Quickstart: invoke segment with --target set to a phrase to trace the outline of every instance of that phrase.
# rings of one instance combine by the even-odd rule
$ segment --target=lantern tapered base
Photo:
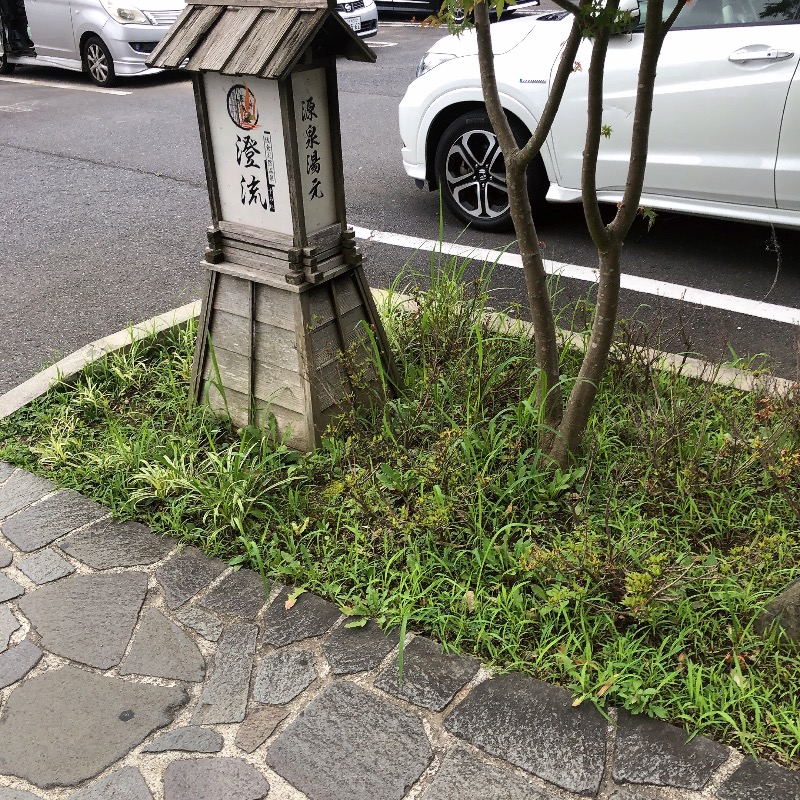
[[[251,425],[268,430],[272,419],[287,444],[299,450],[313,450],[333,416],[342,411],[347,404],[381,386],[373,355],[381,354],[383,375],[394,380],[395,368],[360,264],[332,271],[328,278],[293,283],[276,275],[231,262],[207,263],[207,290],[201,318],[194,366],[193,387],[194,397],[239,426]]]

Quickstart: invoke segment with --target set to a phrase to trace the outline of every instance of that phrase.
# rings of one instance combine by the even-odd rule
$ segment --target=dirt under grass
[[[0,424],[0,456],[105,503],[121,518],[135,518],[203,549],[330,598],[357,622],[365,617],[427,633],[454,650],[476,655],[500,669],[522,671],[568,687],[579,701],[614,705],[667,720],[800,769],[800,652],[774,631],[759,635],[753,625],[764,604],[800,574],[800,389],[781,397],[737,391],[656,370],[637,350],[620,345],[600,393],[585,442],[585,457],[569,472],[552,472],[535,447],[542,427],[533,392],[536,370],[530,341],[512,333],[489,332],[474,322],[485,311],[486,293],[439,274],[412,314],[386,311],[386,325],[406,385],[400,397],[342,417],[315,454],[298,454],[258,430],[235,430],[187,401],[195,330],[178,330],[111,356],[69,386],[63,385]],[[564,350],[564,375],[574,374],[574,353]]]

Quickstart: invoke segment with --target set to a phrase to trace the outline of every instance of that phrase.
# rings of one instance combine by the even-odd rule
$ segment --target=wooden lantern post
[[[291,447],[312,449],[333,415],[367,384],[379,381],[374,367],[355,380],[343,361],[369,365],[368,354],[378,352],[385,375],[396,381],[395,366],[363,272],[361,255],[346,221],[335,56],[374,62],[374,55],[325,0],[204,0],[190,3],[148,60],[152,67],[188,69],[192,73],[213,221],[208,233],[207,282],[194,365],[193,393],[239,425],[265,426],[270,413]]]

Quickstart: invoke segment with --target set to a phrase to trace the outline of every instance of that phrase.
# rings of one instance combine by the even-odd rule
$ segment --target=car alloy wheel
[[[434,162],[436,177],[444,202],[456,216],[478,230],[493,231],[507,230],[512,226],[504,157],[487,116],[479,112],[471,112],[455,119],[447,128],[438,143]],[[541,158],[537,157],[528,168],[528,188],[530,200],[535,210],[541,211],[549,184]],[[512,120],[512,129],[518,144],[524,143],[529,135],[518,122]]]
[[[87,42],[84,55],[86,69],[94,83],[102,87],[112,86],[115,82],[115,74],[112,58],[105,44],[98,37],[92,37]]]

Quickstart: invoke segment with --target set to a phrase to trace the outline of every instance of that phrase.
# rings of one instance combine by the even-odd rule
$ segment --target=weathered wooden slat
[[[250,268],[282,277],[289,271],[290,267],[289,262],[284,258],[282,259],[272,258],[246,250],[227,246],[223,246],[223,254],[225,261],[230,263],[249,267]]]
[[[273,364],[287,370],[299,371],[299,359],[295,332],[276,327],[265,323],[255,322],[255,342],[253,348],[256,361],[268,365]],[[246,317],[215,310],[210,324],[210,337],[213,348],[219,347],[249,357],[251,351],[250,342],[250,320]]]
[[[295,331],[295,319],[292,306],[292,296],[271,286],[256,284],[255,315],[257,320],[288,331]],[[249,300],[248,280],[228,275],[219,274],[213,304],[216,310],[223,311],[239,316],[246,316],[247,304]]]
[[[266,232],[261,229],[221,220],[219,226],[224,238],[228,238],[234,241],[248,242],[264,247],[273,247],[277,250],[285,251],[294,246],[293,236],[274,232]]]
[[[318,328],[333,321],[335,312],[333,304],[328,293],[319,291],[315,291],[310,294],[309,300],[311,316],[310,322],[313,331]]]
[[[267,285],[258,285],[255,300],[255,315],[256,321],[289,331],[295,332],[297,321],[295,317],[295,310],[292,306],[291,299],[292,295],[287,296],[286,292]]]
[[[364,300],[356,283],[351,273],[340,278],[335,281],[338,301],[342,314],[346,314],[364,305]]]
[[[240,18],[241,9],[228,6],[217,20],[215,25],[210,29],[190,58],[186,68],[192,71],[218,70],[220,60],[223,64],[239,42],[235,37],[237,30],[237,22]]]
[[[314,444],[313,432],[303,416],[289,409],[282,408],[280,405],[260,402],[254,403],[255,424],[267,430],[268,415],[273,414],[277,421],[279,430],[287,432],[287,445],[300,450],[308,450],[313,448]],[[250,414],[250,402],[248,396],[228,387],[224,387],[224,399],[218,388],[207,383],[204,389],[204,398],[214,412],[223,415],[227,413],[234,424],[241,427],[249,424]]]
[[[298,17],[295,23],[285,36],[279,50],[275,51],[259,73],[261,77],[278,79],[284,77],[300,57],[303,51],[310,43],[314,34],[322,24],[327,12],[321,10],[311,13],[303,14]]]
[[[221,31],[214,48],[207,52],[200,68],[204,70],[222,72],[226,64],[235,58],[235,55],[242,40],[250,31],[261,14],[261,9],[257,7],[237,7],[235,13],[231,13],[234,7],[229,6],[221,19],[224,24],[218,24],[215,30]]]
[[[318,371],[330,364],[338,361],[342,350],[342,344],[338,325],[334,320],[313,330],[311,336],[313,363]]]
[[[146,60],[149,66],[156,67],[164,67],[165,55],[173,51],[173,48],[181,49],[187,23],[201,14],[203,10],[188,4],[181,12],[175,22],[167,33],[156,45]]]
[[[224,12],[224,7],[199,7],[187,6],[175,24],[174,33],[161,41],[169,40],[169,45],[152,65],[166,68],[177,68],[188,58],[206,33]],[[191,13],[187,13],[191,8]]]
[[[274,403],[284,408],[300,413],[304,411],[306,404],[304,385],[298,373],[282,369],[273,365],[266,365],[256,362],[253,367],[254,371],[254,394],[257,401]],[[213,384],[219,384],[242,394],[249,393],[248,368],[248,360],[246,356],[215,347],[216,369],[210,359],[206,365],[204,379]]]
[[[287,283],[284,276],[277,276],[270,272],[228,262],[223,261],[218,263],[210,264],[206,262],[206,266],[218,272],[239,277],[243,277],[261,284],[273,286],[297,293],[303,291],[308,287],[298,286],[294,286]]]
[[[338,403],[345,397],[349,389],[349,384],[341,364],[337,360],[319,370],[315,379],[315,389],[317,394],[320,411],[324,411]]]
[[[228,65],[225,70],[233,73],[253,75],[259,73],[263,66],[272,56],[275,51],[281,44],[287,32],[295,22],[300,13],[297,8],[263,9],[259,22],[242,42],[237,54],[235,61]]]

